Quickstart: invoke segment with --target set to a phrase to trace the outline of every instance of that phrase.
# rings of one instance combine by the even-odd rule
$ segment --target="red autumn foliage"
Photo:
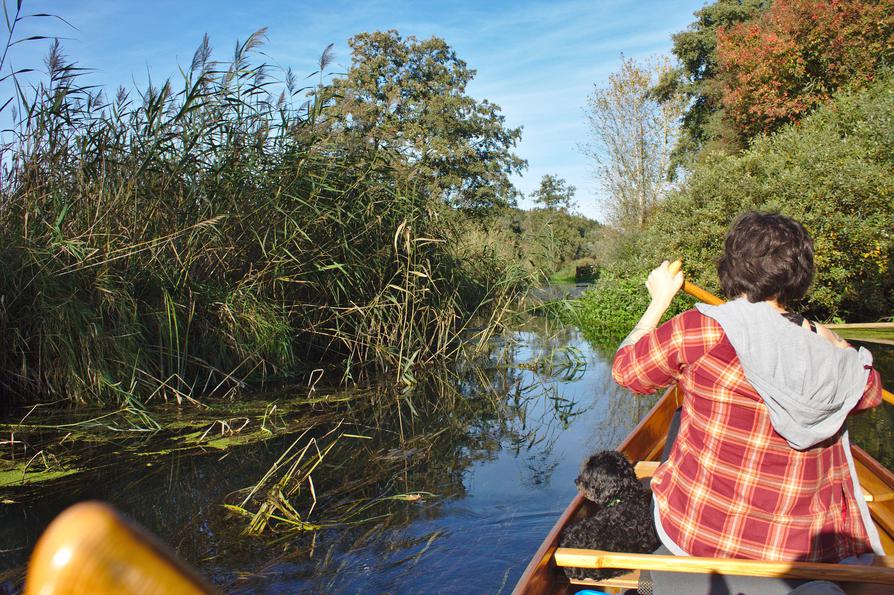
[[[846,85],[863,86],[872,80],[881,64],[894,62],[894,0],[775,0],[769,9],[753,20],[717,32],[717,52],[723,104],[726,117],[740,139],[747,140],[760,133],[768,133],[788,122],[796,121],[829,98],[838,89]]]

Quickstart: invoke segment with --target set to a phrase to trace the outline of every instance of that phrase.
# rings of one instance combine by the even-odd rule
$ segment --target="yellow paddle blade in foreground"
[[[216,593],[214,589],[146,531],[125,519],[110,506],[97,502],[84,502],[71,507],[58,516],[42,535],[30,559],[25,588],[25,595],[52,595],[173,594],[194,595]]]

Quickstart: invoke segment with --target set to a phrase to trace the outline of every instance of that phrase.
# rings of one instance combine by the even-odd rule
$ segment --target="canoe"
[[[515,587],[513,594],[564,594],[589,589],[610,593],[621,593],[638,587],[640,570],[650,570],[807,579],[839,581],[847,593],[894,593],[894,537],[894,474],[859,447],[852,445],[851,449],[858,478],[873,521],[878,530],[885,556],[877,556],[872,565],[863,566],[834,564],[664,556],[564,548],[558,548],[559,537],[565,527],[592,514],[594,505],[579,494],[574,497],[537,550]],[[639,479],[651,477],[658,465],[658,460],[664,448],[670,423],[683,398],[681,390],[673,385],[616,449],[633,462]],[[567,579],[562,566],[629,569],[626,574],[602,581]],[[700,302],[716,305],[724,302],[721,298],[686,280],[682,290]],[[894,406],[894,395],[883,388],[883,400]],[[680,270],[681,261],[671,264],[674,271]]]
[[[689,572],[715,572],[719,574],[731,574],[838,580],[848,593],[894,593],[894,556],[877,557],[871,566],[738,560],[702,558],[678,558],[669,560],[666,556],[616,554],[591,550],[573,550],[558,547],[559,535],[567,525],[592,514],[591,502],[577,494],[547,535],[512,592],[519,595],[574,593],[588,588],[609,593],[621,593],[637,587],[640,571],[633,570],[619,577],[601,581],[567,579],[559,564],[566,566],[629,568],[664,570],[681,570],[681,563],[686,564]],[[670,421],[682,400],[682,394],[677,387],[671,387],[645,417],[616,448],[634,462],[639,477],[650,477],[663,450]],[[859,480],[873,520],[878,530],[886,554],[894,554],[894,474],[859,447],[851,446]]]

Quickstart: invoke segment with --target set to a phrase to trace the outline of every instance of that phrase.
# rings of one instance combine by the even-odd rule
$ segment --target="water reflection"
[[[574,330],[550,328],[541,321],[497,342],[486,361],[459,366],[455,377],[439,376],[435,384],[417,390],[397,408],[405,413],[397,420],[395,410],[379,409],[378,427],[402,427],[404,439],[397,450],[415,452],[402,466],[400,477],[387,486],[377,482],[377,489],[420,490],[439,494],[439,498],[422,500],[412,505],[390,503],[389,516],[366,525],[321,531],[310,548],[306,534],[281,543],[291,552],[265,564],[262,576],[237,576],[231,584],[236,590],[365,592],[415,592],[426,589],[441,592],[494,592],[511,589],[536,546],[574,492],[573,480],[581,460],[592,450],[611,447],[626,435],[655,399],[622,392],[611,382],[607,365]],[[214,574],[221,577],[234,562],[220,559]],[[412,406],[417,416],[405,414]]]
[[[223,451],[210,448],[208,441],[185,448],[182,432],[193,432],[189,410],[154,411],[164,426],[179,420],[189,429],[134,436],[123,432],[103,443],[55,437],[54,455],[78,454],[95,469],[44,485],[38,492],[15,486],[0,487],[0,498],[17,502],[0,506],[0,581],[16,580],[37,535],[55,514],[76,501],[93,498],[109,501],[154,531],[225,590],[237,592],[509,592],[526,563],[573,494],[578,465],[590,451],[615,447],[655,402],[655,396],[638,397],[618,388],[611,379],[608,361],[617,338],[589,344],[577,331],[535,318],[515,332],[494,340],[491,351],[477,359],[425,375],[411,391],[387,386],[328,394],[303,388],[269,397],[277,402],[274,410],[265,402],[216,404],[203,413],[203,427],[219,435],[223,426],[213,420],[249,419],[244,430],[225,439],[272,434]],[[324,449],[330,445],[334,432],[356,437],[340,438],[312,472],[313,492],[307,481],[279,486],[285,499],[305,521],[326,525],[322,530],[297,532],[286,524],[274,524],[260,536],[243,535],[247,522],[221,505],[244,502],[247,492],[303,432],[299,447],[313,439]],[[863,416],[853,431],[858,442],[890,459],[891,408]],[[256,510],[283,476],[275,472],[249,500]],[[18,436],[34,448],[49,437],[35,431]],[[401,495],[420,495],[412,499],[394,499]],[[879,426],[890,428],[880,437]]]
[[[849,421],[849,430],[853,441],[866,450],[887,468],[894,469],[894,406],[884,403],[880,406],[864,413],[852,416]],[[890,390],[894,385],[894,346],[868,343],[864,346],[872,351],[874,358],[874,365],[880,372],[884,385]]]

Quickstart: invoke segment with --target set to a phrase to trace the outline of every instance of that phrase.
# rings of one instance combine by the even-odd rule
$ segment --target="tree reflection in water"
[[[120,432],[101,442],[74,441],[60,430],[55,437],[18,434],[36,446],[39,438],[60,457],[80,457],[89,470],[31,493],[8,485],[0,495],[17,503],[0,508],[0,549],[5,551],[0,571],[17,578],[38,533],[64,506],[90,497],[109,501],[151,529],[224,589],[238,592],[411,591],[495,592],[512,586],[540,540],[573,494],[578,465],[592,451],[616,446],[654,402],[654,398],[633,396],[613,385],[604,351],[613,353],[613,347],[594,347],[573,330],[535,317],[516,331],[493,340],[491,351],[448,368],[426,370],[412,387],[377,386],[364,389],[282,391],[257,402],[217,403],[200,413],[177,409],[153,412],[163,426],[194,425],[182,432],[208,436],[186,448],[180,429],[138,437]],[[271,521],[260,535],[244,535],[248,520],[223,508],[222,504],[241,504],[254,513],[272,496],[279,497],[303,520],[322,529],[298,531],[295,524]],[[284,468],[259,481],[304,431],[295,448],[303,448],[313,438],[325,453],[308,478],[301,473],[282,483]],[[235,423],[220,423],[237,418],[249,420],[240,434],[220,436]],[[234,445],[224,452],[209,447],[210,441],[231,439]],[[246,501],[249,487],[260,486]]]

